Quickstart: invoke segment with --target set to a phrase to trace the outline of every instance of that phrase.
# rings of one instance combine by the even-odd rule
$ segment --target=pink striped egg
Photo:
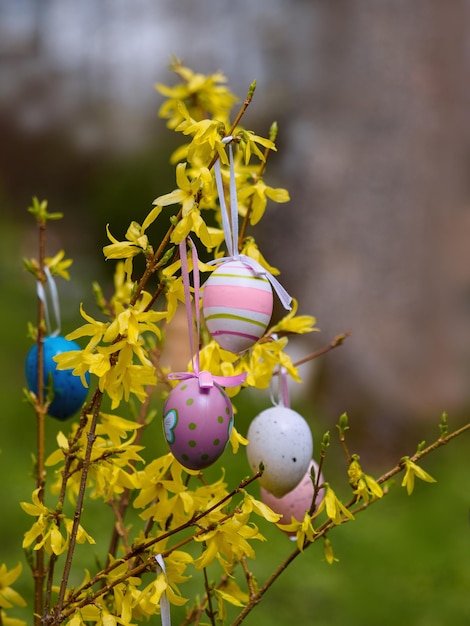
[[[216,384],[207,388],[201,388],[197,378],[190,378],[179,383],[170,393],[165,403],[163,411],[164,433],[170,449],[176,458],[184,467],[194,470],[199,470],[209,466],[221,456],[229,439],[233,424],[233,409],[230,399],[222,388]]]
[[[240,260],[232,260],[224,263],[217,267],[205,283],[202,302],[203,312],[207,328],[215,341],[224,349],[234,353],[239,353],[251,347],[264,333],[270,321],[273,307],[273,295],[271,286],[266,277],[257,275],[251,267]]]

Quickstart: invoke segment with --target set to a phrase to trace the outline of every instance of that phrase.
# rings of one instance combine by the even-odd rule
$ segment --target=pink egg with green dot
[[[184,467],[194,470],[199,470],[208,467],[221,456],[229,439],[233,424],[233,409],[230,399],[222,388],[215,383],[210,387],[201,388],[198,378],[194,377],[182,381],[171,391],[164,405],[163,416],[165,437],[172,452],[176,458]]]

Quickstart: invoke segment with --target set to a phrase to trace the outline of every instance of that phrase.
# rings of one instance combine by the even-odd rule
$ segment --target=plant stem
[[[253,97],[254,90],[251,85],[248,93],[229,131],[226,136],[230,136],[232,135],[251,102]],[[219,157],[218,153],[217,154],[217,150],[209,163],[208,168],[210,171]]]
[[[461,435],[468,430],[470,430],[470,421],[461,427],[453,431],[446,436],[442,436],[424,449],[410,457],[411,462],[415,462],[419,460],[423,457],[443,446],[449,443],[453,439]],[[380,485],[385,482],[398,473],[404,468],[404,462],[400,461],[396,466],[386,473],[381,476],[377,481]]]
[[[313,486],[314,490],[312,498],[312,502],[309,511],[309,515],[312,516],[316,509],[317,504],[316,502],[317,498],[320,488],[322,468],[326,454],[326,450],[322,449],[320,455],[317,472],[315,477],[315,481]]]
[[[93,446],[96,437],[95,432],[103,395],[99,390],[96,394],[96,399],[89,431],[86,451],[83,464],[81,479],[73,522],[61,583],[53,623],[60,623],[62,620],[62,612],[75,548],[78,531],[82,513],[85,493]]]
[[[36,405],[37,427],[37,452],[36,485],[38,492],[38,500],[44,504],[45,478],[45,416],[46,412],[44,390],[44,361],[43,357],[44,349],[45,324],[44,317],[44,304],[41,298],[38,298],[37,355],[37,400]],[[35,568],[33,573],[34,581],[34,625],[39,626],[41,623],[41,617],[43,610],[43,593],[45,577],[44,558],[44,548],[40,547],[36,552],[36,559]],[[39,268],[38,279],[44,286],[45,282],[44,269],[45,265],[46,243],[46,221],[41,219],[38,222],[39,256]]]
[[[230,626],[239,626],[260,601],[266,592],[279,577],[301,552],[317,541],[338,525],[334,523],[331,519],[329,519],[316,529],[316,533],[313,541],[305,541],[302,551],[298,548],[294,549],[278,567],[274,571],[242,610]],[[414,463],[428,454],[447,444],[450,441],[470,429],[470,421],[468,423],[445,436],[442,436],[427,447],[410,458]],[[377,479],[377,483],[382,484],[404,469],[404,462],[400,461],[396,466]],[[371,498],[371,500],[364,502],[352,511],[354,515],[365,510],[370,506],[380,500],[380,498]],[[345,507],[350,510],[357,502],[356,495]],[[352,521],[344,516],[342,523]],[[388,491],[384,491],[385,496]]]
[[[212,599],[212,591],[209,582],[207,573],[207,569],[205,566],[203,569],[204,583],[206,591],[207,599],[207,605],[206,612],[211,622],[212,626],[216,626],[215,623],[215,616],[213,608]],[[202,544],[205,546],[205,542]]]
[[[126,580],[133,577],[139,577],[144,573],[154,569],[155,563],[154,556],[150,555],[146,560],[135,566],[129,569],[122,575],[114,579],[92,594],[88,595],[73,606],[72,605],[77,599],[78,593],[90,588],[99,581],[104,579],[105,575],[114,569],[117,566],[121,565],[124,560],[128,560],[128,558],[119,559],[116,564],[108,568],[105,574],[104,570],[71,596],[68,598],[67,607],[59,617],[59,623],[65,619],[78,609],[94,603],[97,599],[109,593],[112,589]],[[206,528],[201,528],[191,536],[187,537],[160,554],[165,558],[174,551],[178,550],[194,540],[193,539],[213,530],[219,525],[232,518],[239,510],[236,509],[219,520],[211,524]],[[153,540],[152,545],[158,543],[168,536],[175,533],[171,532]],[[206,512],[199,517],[206,516]]]
[[[134,559],[156,544],[165,540],[192,526],[197,525],[199,521],[231,499],[235,495],[244,490],[246,486],[257,480],[261,476],[261,472],[258,472],[249,478],[242,480],[239,485],[223,498],[208,509],[177,527],[165,533],[146,542],[135,546],[131,551],[102,570],[86,583],[74,591],[67,601],[69,605],[77,600],[80,594],[89,589],[102,580],[112,571],[126,561]],[[192,536],[188,537],[170,548],[163,555],[168,554],[192,541],[194,537],[205,533],[208,529],[200,529]],[[131,568],[131,572],[142,571],[142,566]],[[228,519],[233,516],[233,512],[223,519]],[[64,612],[64,615],[69,615],[73,610]],[[119,578],[113,583],[116,584],[123,579]],[[84,600],[84,604],[77,605],[82,606],[88,602]],[[124,577],[128,578],[128,571]],[[225,520],[219,520],[219,524]],[[96,597],[103,594],[98,593]],[[144,565],[143,570],[147,567]]]
[[[343,333],[335,337],[328,345],[321,348],[313,352],[299,360],[294,363],[294,366],[298,366],[306,363],[317,358],[342,345],[345,340],[351,335],[351,331],[348,330]]]
[[[250,600],[232,623],[231,626],[237,626],[242,623],[247,616],[259,603],[266,592],[291,563],[301,552],[297,547],[275,570],[255,594],[250,597]]]
[[[172,223],[163,238],[157,250],[154,254],[152,258],[147,261],[146,268],[141,278],[129,303],[131,307],[135,305],[141,293],[144,289],[148,281],[158,268],[160,260],[170,240],[170,239],[175,227]],[[175,219],[175,223],[180,221],[182,216],[182,209],[181,207]]]

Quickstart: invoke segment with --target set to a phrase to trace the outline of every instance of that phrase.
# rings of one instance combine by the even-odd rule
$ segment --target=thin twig
[[[243,491],[250,484],[259,479],[262,473],[258,472],[250,477],[241,481],[238,486],[216,503],[204,511],[177,527],[161,535],[136,546],[129,552],[121,558],[108,565],[85,584],[75,590],[68,599],[68,606],[76,602],[81,594],[103,580],[112,571],[124,562],[132,560],[141,555],[156,544],[169,538],[192,526],[196,526],[202,519],[212,512],[219,508],[237,494]],[[208,529],[202,528],[193,535],[181,541],[163,553],[164,557],[168,554],[194,540],[194,538],[208,532]],[[137,566],[129,570],[123,577],[117,578],[114,584],[121,582],[124,578],[128,578],[129,572],[140,572],[145,571],[148,566],[144,562],[144,565]],[[89,603],[89,597],[73,608],[63,612],[63,616],[69,615],[76,609]],[[216,523],[222,523],[223,519],[228,519],[234,515],[236,511],[234,511]],[[103,589],[108,589],[109,585],[95,594],[92,598],[98,597],[102,595]]]
[[[336,336],[328,345],[321,348],[313,352],[299,360],[294,363],[296,367],[306,363],[319,357],[342,345],[347,338],[351,335],[352,330],[348,330],[343,333]]]
[[[108,551],[107,564],[109,564],[111,556],[115,557],[120,537],[125,538],[121,533],[120,528],[124,529],[124,518],[130,502],[130,488],[125,488],[119,499],[118,503],[111,503],[116,519],[116,523],[113,530]],[[146,419],[151,397],[151,392],[153,388],[148,387],[146,390],[147,394],[145,399],[142,404],[138,417],[136,421],[141,426],[138,430],[135,437],[134,445],[139,445],[142,438],[145,427]],[[135,467],[135,459],[128,462],[131,467]]]
[[[239,626],[261,600],[265,593],[294,560],[298,557],[300,553],[324,536],[330,531],[337,526],[331,519],[327,519],[320,527],[316,529],[314,538],[311,542],[306,540],[301,551],[297,546],[287,557],[274,571],[268,578],[255,595],[247,604],[232,623],[231,626]],[[470,422],[445,436],[442,436],[426,448],[416,453],[410,458],[414,463],[428,454],[447,444],[456,437],[462,435],[465,431],[470,430]],[[382,484],[403,470],[405,465],[404,461],[400,461],[390,470],[377,479],[377,483]],[[354,515],[365,510],[381,499],[374,497],[352,510]],[[357,502],[357,495],[349,503],[345,505],[348,510],[351,510]],[[343,516],[341,523],[345,523],[351,520]],[[384,489],[384,496],[389,492]]]
[[[212,591],[209,582],[207,573],[207,569],[205,566],[203,569],[204,583],[206,591],[207,601],[207,605],[206,612],[211,622],[212,626],[216,626],[215,619],[215,614],[213,609],[212,598]],[[205,546],[205,542],[202,544]]]
[[[226,136],[231,136],[236,128],[251,102],[253,97],[255,83],[251,84],[247,95],[238,113],[233,122],[229,131]],[[209,171],[214,165],[219,157],[218,153],[216,151],[208,166]]]
[[[62,612],[75,548],[82,513],[85,494],[93,447],[96,436],[95,433],[103,395],[102,392],[97,392],[95,404],[89,429],[87,446],[83,462],[83,466],[79,490],[77,498],[76,507],[69,542],[58,598],[54,613],[54,621],[51,623],[60,623],[62,620]]]
[[[37,451],[36,484],[38,491],[38,500],[44,504],[45,484],[45,420],[46,410],[44,390],[44,358],[43,360],[45,331],[44,304],[41,298],[37,298],[38,312],[37,343],[37,399],[36,404],[37,428]],[[44,548],[42,545],[36,552],[36,561],[33,573],[34,583],[34,626],[39,626],[41,622],[41,617],[43,610],[43,593],[45,578],[45,557]],[[46,242],[46,220],[39,219],[38,226],[39,252],[39,266],[38,279],[44,286],[45,280],[44,270],[45,266]]]

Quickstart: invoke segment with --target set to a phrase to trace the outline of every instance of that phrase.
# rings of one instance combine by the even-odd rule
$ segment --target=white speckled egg
[[[318,465],[315,461],[311,460],[305,475],[296,487],[281,498],[276,497],[261,486],[260,492],[262,501],[274,511],[283,516],[279,522],[280,524],[290,524],[292,517],[301,522],[306,512],[311,508],[314,491],[314,486],[311,476],[311,469],[314,468],[315,480],[318,472]],[[324,490],[319,490],[315,502],[317,508],[324,497]],[[325,482],[321,474],[319,484]]]
[[[264,472],[260,480],[261,486],[279,498],[296,487],[304,476],[312,458],[313,444],[310,428],[304,418],[292,409],[282,406],[274,406],[260,413],[251,423],[247,435],[249,442],[247,449],[248,461],[253,472],[258,471],[261,462],[264,466]]]

